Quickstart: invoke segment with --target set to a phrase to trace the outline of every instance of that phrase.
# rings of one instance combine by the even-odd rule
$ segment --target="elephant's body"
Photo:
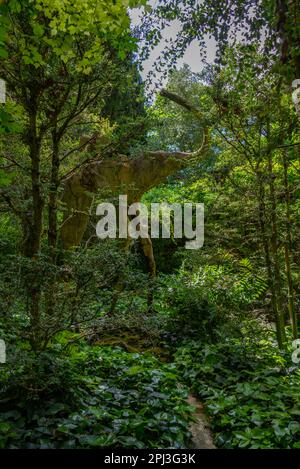
[[[64,249],[69,249],[76,246],[80,243],[85,231],[89,220],[90,210],[95,193],[104,198],[122,195],[127,195],[129,204],[140,201],[143,194],[151,188],[164,181],[171,174],[183,167],[185,162],[182,156],[167,156],[162,152],[154,152],[150,153],[146,153],[136,158],[131,159],[120,154],[118,159],[111,159],[90,163],[79,172],[72,175],[66,180],[62,201],[65,208],[65,218],[61,230],[61,238]]]
[[[102,198],[123,195],[127,195],[128,204],[140,201],[143,194],[153,187],[165,181],[169,175],[173,174],[194,160],[206,154],[208,146],[209,136],[208,127],[203,127],[203,140],[201,148],[197,151],[192,153],[159,151],[153,152],[145,152],[136,158],[130,158],[123,155],[118,155],[114,158],[101,160],[101,153],[99,160],[90,162],[66,179],[62,201],[65,212],[64,221],[61,228],[61,240],[64,249],[69,249],[79,245],[86,229],[94,196],[98,194]],[[161,95],[184,107],[201,121],[202,117],[201,111],[181,97],[162,89]],[[155,276],[155,262],[150,238],[140,240],[148,263],[151,276]]]

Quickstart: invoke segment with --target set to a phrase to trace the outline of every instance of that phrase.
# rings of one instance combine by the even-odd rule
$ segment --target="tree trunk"
[[[285,268],[287,281],[288,297],[288,308],[292,331],[293,338],[298,339],[297,322],[297,318],[295,310],[294,301],[294,291],[292,278],[291,271],[291,260],[292,242],[290,226],[291,226],[290,201],[290,189],[288,181],[288,158],[287,151],[283,151],[283,156],[284,179],[285,197],[286,215],[285,224],[286,231],[285,248]]]
[[[265,192],[261,174],[258,174],[257,177],[258,181],[259,193],[259,217],[261,236],[264,252],[265,260],[265,264],[267,271],[267,275],[269,288],[271,295],[271,299],[272,309],[275,321],[276,327],[276,333],[278,345],[281,350],[284,343],[282,335],[282,329],[280,319],[278,316],[277,303],[277,294],[275,286],[274,277],[272,266],[272,262],[270,252],[270,246],[267,232],[266,227],[266,217],[265,196]]]
[[[31,272],[31,277],[30,282],[27,286],[28,296],[28,304],[31,326],[31,335],[30,339],[32,347],[35,351],[39,348],[40,336],[40,299],[39,272],[36,264],[38,255],[40,250],[41,242],[43,215],[43,209],[44,203],[41,191],[40,172],[40,161],[41,139],[37,131],[37,122],[36,99],[34,91],[31,98],[32,105],[29,111],[29,127],[27,136],[28,138],[29,152],[31,163],[31,168],[30,172],[31,178],[31,213],[29,218],[28,233],[25,233],[26,238],[25,245],[25,255],[32,259]]]
[[[50,188],[48,202],[48,244],[52,251],[53,256],[57,243],[57,201],[58,197],[59,177],[59,138],[54,130],[52,136],[53,143],[51,175],[50,184]]]
[[[286,342],[284,308],[283,307],[282,290],[279,259],[278,244],[279,242],[278,235],[277,207],[276,202],[275,184],[274,182],[275,176],[273,172],[273,164],[272,151],[269,150],[267,155],[268,173],[270,196],[270,204],[271,226],[271,251],[274,270],[274,284],[276,291],[276,312],[279,329],[279,333],[281,338],[279,346],[282,348]],[[270,140],[270,127],[268,130],[268,136]]]

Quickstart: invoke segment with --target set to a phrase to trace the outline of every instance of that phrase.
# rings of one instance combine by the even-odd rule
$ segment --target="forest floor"
[[[208,419],[204,411],[203,405],[191,394],[190,394],[188,399],[188,403],[196,408],[196,409],[193,415],[195,422],[192,423],[190,427],[190,431],[192,435],[192,447],[195,449],[216,449],[215,445],[213,444],[213,440]]]

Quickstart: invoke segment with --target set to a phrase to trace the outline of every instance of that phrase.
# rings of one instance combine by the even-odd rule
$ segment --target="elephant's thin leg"
[[[140,238],[143,251],[148,263],[150,278],[150,280],[148,288],[148,308],[149,312],[153,312],[153,291],[154,285],[153,285],[155,277],[156,277],[156,265],[154,255],[152,242],[150,237],[146,238]]]
[[[141,243],[144,254],[147,260],[150,276],[151,278],[155,278],[156,274],[156,265],[154,255],[152,242],[150,237],[146,238],[140,238]]]

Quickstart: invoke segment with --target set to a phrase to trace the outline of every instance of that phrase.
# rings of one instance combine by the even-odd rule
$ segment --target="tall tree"
[[[25,256],[31,260],[31,281],[25,282],[28,293],[28,309],[32,324],[31,344],[38,348],[39,338],[39,326],[42,306],[50,317],[53,309],[53,292],[50,285],[48,298],[42,303],[38,261],[44,241],[44,221],[47,220],[47,244],[51,262],[56,263],[56,252],[58,236],[58,206],[62,175],[76,166],[78,162],[74,156],[78,147],[80,129],[90,130],[101,129],[102,121],[98,117],[104,101],[119,76],[114,60],[116,53],[121,60],[135,45],[130,30],[130,22],[126,7],[138,5],[138,1],[116,1],[112,3],[100,0],[69,1],[55,2],[49,0],[19,1],[11,0],[6,3],[7,23],[6,54],[1,58],[0,74],[6,81],[9,98],[18,111],[20,130],[13,140],[19,151],[13,156],[6,140],[2,157],[10,166],[11,183],[1,189],[2,200],[20,221],[22,228],[23,246],[22,250]],[[67,147],[75,144],[73,150]]]

